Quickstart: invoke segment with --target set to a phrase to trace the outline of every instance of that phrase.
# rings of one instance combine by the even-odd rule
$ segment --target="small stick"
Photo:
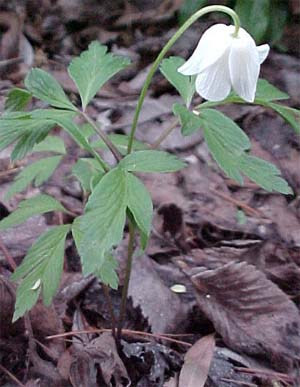
[[[250,383],[243,381],[238,381],[233,379],[225,378],[221,378],[222,381],[228,382],[231,383],[229,382],[245,387],[257,387],[257,384]]]
[[[267,370],[253,369],[242,367],[234,367],[234,369],[240,372],[254,374],[259,374],[277,378],[280,379],[290,382],[292,382],[295,380],[287,374],[275,372]]]
[[[2,172],[0,172],[0,178],[6,177],[6,176],[17,173],[21,168],[22,167],[14,167],[16,168],[12,168]]]
[[[192,344],[182,341],[168,337],[168,334],[164,335],[165,334],[155,334],[147,332],[136,331],[127,329],[123,329],[121,334],[129,335],[133,335],[149,337],[160,339],[190,347],[192,346]],[[100,333],[107,332],[111,332],[111,329],[106,329],[102,329],[82,330],[78,331],[68,332],[60,334],[48,336],[45,338],[50,339],[61,338],[78,334]]]
[[[241,201],[233,198],[223,193],[218,191],[213,188],[209,188],[210,191],[217,195],[225,200],[234,204],[238,207],[242,208],[248,215],[258,217],[258,218],[265,217],[265,215],[260,211],[253,208]]]
[[[1,370],[9,376],[17,385],[21,387],[25,387],[25,385],[20,382],[12,373],[3,366],[0,363],[0,370]]]
[[[13,58],[5,60],[0,61],[0,67],[7,66],[7,65],[20,63],[24,60],[23,59],[22,57],[15,57],[17,58]]]
[[[179,122],[177,118],[171,125],[164,130],[154,143],[153,142],[150,146],[151,149],[157,149],[159,146],[169,135],[177,126]]]
[[[2,252],[6,260],[14,272],[17,267],[17,266],[12,256],[9,252],[5,245],[4,244],[1,238],[0,239],[0,249]]]

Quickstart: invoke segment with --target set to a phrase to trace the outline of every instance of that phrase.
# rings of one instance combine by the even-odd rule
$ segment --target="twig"
[[[210,191],[227,201],[232,203],[241,208],[247,213],[251,216],[254,216],[260,218],[265,216],[262,212],[251,207],[245,203],[239,200],[233,198],[227,195],[212,188],[210,188]]]
[[[20,63],[22,62],[24,58],[22,57],[15,57],[17,58],[13,58],[5,60],[0,61],[0,67],[6,66],[8,65]]]
[[[117,342],[120,342],[121,337],[122,333],[123,320],[124,320],[126,312],[127,300],[128,290],[130,278],[132,263],[134,248],[134,244],[135,228],[133,222],[129,219],[128,218],[129,231],[129,235],[127,259],[125,278],[124,287],[123,285],[122,293],[120,313],[118,322],[117,335]]]
[[[22,167],[14,167],[16,168],[12,168],[2,172],[0,172],[0,178],[6,177],[6,176],[17,173],[21,168]]]
[[[240,386],[247,387],[257,387],[257,384],[250,383],[243,381],[238,381],[233,379],[225,378],[221,378],[221,380],[227,382],[236,384]]]
[[[0,239],[0,249],[2,252],[6,260],[14,272],[17,267],[17,266],[12,256],[9,252],[5,245],[4,244],[1,238]]]
[[[157,139],[158,140],[155,140],[153,144],[150,145],[151,150],[152,149],[156,149],[168,136],[177,126],[179,122],[177,118],[170,126],[165,129]]]
[[[291,383],[295,380],[293,378],[286,374],[267,370],[258,369],[254,369],[242,367],[234,367],[234,369],[240,372],[254,374],[259,375],[259,374],[267,376],[272,377],[286,381]]]
[[[20,382],[12,373],[3,366],[0,363],[0,370],[1,370],[9,376],[17,385],[21,387],[25,387],[25,385]]]
[[[141,336],[150,337],[175,343],[189,347],[193,346],[190,343],[175,339],[169,337],[169,334],[162,334],[137,331],[126,329],[122,329],[122,334],[124,335],[128,335],[132,336],[133,335]],[[87,334],[96,333],[111,332],[111,329],[106,329],[102,328],[104,329],[98,329],[84,330],[69,332],[48,336],[47,335],[46,339],[54,339],[61,338],[78,334]]]

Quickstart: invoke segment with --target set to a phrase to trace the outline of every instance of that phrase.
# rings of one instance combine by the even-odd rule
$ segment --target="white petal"
[[[196,91],[204,98],[210,101],[220,101],[226,98],[230,92],[231,88],[230,77],[228,63],[228,57],[229,49],[227,54],[226,52],[217,62],[203,70],[196,78]]]
[[[241,28],[240,29],[238,38],[233,38],[229,56],[229,67],[231,83],[234,89],[241,98],[249,102],[253,102],[255,97],[256,87],[260,69],[259,56],[254,40],[246,31]]]
[[[223,24],[214,25],[204,32],[192,56],[188,59],[186,63],[181,66],[178,70],[181,73],[185,75],[194,75],[199,73],[209,66],[216,62],[224,53],[230,45],[231,41],[231,27]]]
[[[259,63],[262,64],[264,62],[268,55],[270,50],[270,46],[267,44],[263,44],[265,45],[258,46],[257,48],[259,59]]]

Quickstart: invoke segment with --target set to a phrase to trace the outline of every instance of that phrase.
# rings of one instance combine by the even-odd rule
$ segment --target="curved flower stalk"
[[[229,26],[222,24],[216,24],[209,28],[202,36],[194,52],[187,62],[177,70],[184,75],[197,75],[196,82],[196,91],[204,98],[210,101],[219,101],[225,99],[233,88],[240,97],[248,102],[253,102],[255,97],[256,87],[259,75],[261,63],[265,60],[269,52],[269,45],[265,44],[257,47],[253,39],[243,28],[239,28],[237,34],[234,26]]]

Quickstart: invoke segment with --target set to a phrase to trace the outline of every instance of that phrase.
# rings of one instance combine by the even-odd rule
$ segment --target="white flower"
[[[266,58],[269,52],[269,45],[265,44],[257,47],[254,40],[244,29],[240,28],[237,37],[233,36],[235,27],[222,24],[216,24],[208,29],[201,38],[194,52],[187,62],[177,70],[184,75],[197,75],[196,80],[196,91],[204,98],[210,101],[219,101],[225,99],[233,88],[238,95],[246,101],[253,102],[255,97],[256,87],[260,69],[260,65]]]

